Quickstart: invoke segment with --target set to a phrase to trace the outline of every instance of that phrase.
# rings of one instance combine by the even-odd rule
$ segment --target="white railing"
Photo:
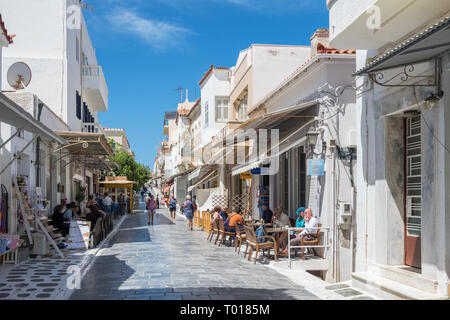
[[[81,130],[82,132],[93,133],[98,133],[105,134],[105,132],[101,124],[97,123],[82,123]]]
[[[85,77],[94,77],[98,78],[102,82],[101,83],[107,94],[108,92],[107,86],[103,71],[101,66],[82,65],[82,76]]]
[[[302,228],[287,228],[288,234],[288,258],[289,268],[291,268],[291,249],[297,249],[318,248],[322,248],[327,249],[330,247],[329,240],[329,234],[330,228],[324,227],[313,227],[307,229],[316,230],[320,230],[321,231],[318,237],[323,240],[324,243],[320,245],[291,246],[291,241],[290,236],[293,231],[300,231],[305,230]],[[327,252],[324,250],[322,259],[323,258],[325,259],[326,255],[327,257]]]

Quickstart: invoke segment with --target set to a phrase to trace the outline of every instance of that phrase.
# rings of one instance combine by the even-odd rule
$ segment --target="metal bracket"
[[[402,71],[393,76],[388,79],[383,79],[386,77],[383,73],[384,70],[376,71],[368,74],[368,75],[372,82],[384,87],[435,87],[439,84],[438,76],[439,78],[438,67],[438,59],[435,59],[434,74],[432,75],[419,76],[413,75],[415,68],[414,64],[404,65]],[[410,80],[419,80],[420,83],[412,84],[388,84],[397,79],[404,83]]]

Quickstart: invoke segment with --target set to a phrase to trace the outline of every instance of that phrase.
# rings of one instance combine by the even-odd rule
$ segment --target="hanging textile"
[[[3,211],[3,202],[1,198],[0,200],[0,233],[4,232],[3,231],[4,222]]]

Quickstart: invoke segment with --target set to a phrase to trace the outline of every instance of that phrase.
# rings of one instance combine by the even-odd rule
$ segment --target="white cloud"
[[[114,9],[107,16],[109,23],[113,25],[117,31],[125,33],[130,33],[140,38],[156,49],[162,49],[170,47],[178,47],[183,41],[183,36],[192,32],[188,29],[166,22],[142,17],[133,11],[119,7]]]

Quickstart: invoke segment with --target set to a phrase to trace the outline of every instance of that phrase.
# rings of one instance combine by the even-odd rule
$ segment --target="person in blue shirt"
[[[227,221],[228,217],[228,208],[222,208],[222,210],[220,212],[220,216],[221,216],[223,221]]]
[[[72,220],[74,218],[74,214],[73,212],[76,206],[76,204],[74,203],[70,203],[66,206],[67,210],[64,212],[63,216],[67,221]]]

